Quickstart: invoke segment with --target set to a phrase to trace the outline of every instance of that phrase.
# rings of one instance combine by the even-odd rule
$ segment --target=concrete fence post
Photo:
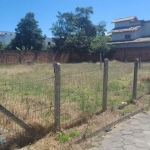
[[[102,70],[102,53],[100,53],[100,70]]]
[[[1,112],[5,115],[10,119],[12,120],[21,127],[27,131],[31,129],[29,125],[28,125],[16,116],[4,107],[0,104],[0,112]]]
[[[135,100],[137,96],[137,82],[138,70],[138,66],[139,60],[137,57],[134,64],[134,72],[133,83],[133,87],[132,100],[131,102],[133,102],[134,98]]]
[[[59,131],[60,129],[60,102],[61,96],[60,98],[61,88],[61,70],[60,63],[55,63],[54,66],[55,80],[55,105],[54,118],[54,122],[56,130]]]
[[[107,109],[107,96],[108,82],[108,58],[105,58],[104,61],[104,68],[103,81],[103,97],[102,110],[104,113]]]
[[[139,69],[141,69],[141,57],[139,57]]]

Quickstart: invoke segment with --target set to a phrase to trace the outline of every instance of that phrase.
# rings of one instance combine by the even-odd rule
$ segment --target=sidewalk
[[[132,118],[120,124],[105,136],[104,135],[102,142],[100,143],[102,144],[97,147],[90,148],[89,150],[150,150],[150,112],[145,112],[147,113],[141,113],[132,117]]]

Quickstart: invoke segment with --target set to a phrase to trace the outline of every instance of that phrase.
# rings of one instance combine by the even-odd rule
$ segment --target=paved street
[[[100,145],[96,147],[91,148],[88,150],[150,150],[150,112],[146,112],[148,113],[141,113],[132,117],[132,118],[122,123],[121,123],[104,137]]]

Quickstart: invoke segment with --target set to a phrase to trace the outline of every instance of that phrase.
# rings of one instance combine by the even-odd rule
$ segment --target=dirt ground
[[[114,109],[108,108],[107,112],[102,112],[104,113],[98,112],[100,113],[93,115],[95,116],[89,116],[84,119],[82,123],[73,127],[69,129],[61,129],[61,133],[65,134],[69,133],[70,130],[73,130],[78,131],[79,135],[73,138],[69,138],[69,140],[68,141],[64,143],[59,141],[58,138],[58,133],[50,132],[45,136],[37,141],[24,147],[20,148],[16,148],[16,147],[15,143],[11,148],[11,149],[18,150],[87,150],[88,148],[96,146],[96,145],[101,143],[101,140],[104,135],[108,132],[109,132],[109,129],[105,131],[103,130],[99,130],[101,129],[110,123],[111,123],[117,120],[123,116],[124,115],[125,115],[122,110],[118,109]],[[150,96],[148,95],[138,98],[135,102],[135,104],[129,104],[129,105],[125,107],[128,107],[133,105],[135,110],[139,108],[144,104],[148,104],[148,103]],[[117,125],[116,125],[111,128],[113,128],[117,127]]]

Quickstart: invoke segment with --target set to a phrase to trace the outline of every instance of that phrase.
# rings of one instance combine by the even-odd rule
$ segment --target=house
[[[142,52],[145,56],[145,49],[150,49],[150,20],[147,21],[143,20],[139,20],[136,16],[132,16],[132,17],[121,18],[113,20],[112,23],[116,24],[115,25],[114,29],[113,29],[107,33],[110,34],[111,34],[112,39],[108,44],[116,45],[115,46],[117,53],[122,53],[122,55],[125,55],[120,57],[125,60],[128,58],[127,55],[129,56],[129,54],[133,56],[132,54],[134,50],[134,53],[136,53],[135,57],[131,57],[133,58],[138,57],[142,57]],[[145,60],[150,60],[150,55],[149,53],[148,56]],[[146,50],[146,55],[147,53],[147,52],[150,53],[150,51]],[[121,59],[118,57],[117,55],[118,59]],[[130,48],[130,52],[129,50]],[[131,61],[131,58],[130,59]]]
[[[0,43],[7,44],[8,44],[12,41],[11,40],[15,38],[15,32],[1,31],[0,32]],[[47,46],[52,44],[53,43],[52,38],[46,38],[44,41],[44,45],[46,45]]]
[[[123,18],[113,20],[112,23],[115,23],[115,28],[108,32],[110,34],[112,34],[112,41],[110,43],[115,45],[117,48],[132,47],[141,47],[150,46],[150,20],[147,21],[143,20],[137,20],[139,19],[135,16],[131,17]]]

